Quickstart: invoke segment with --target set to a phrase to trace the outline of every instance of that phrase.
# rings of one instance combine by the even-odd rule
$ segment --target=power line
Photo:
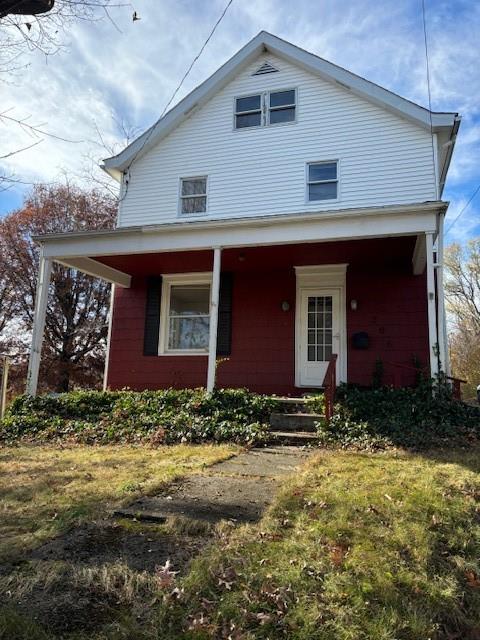
[[[437,201],[439,196],[438,191],[436,163],[436,157],[434,145],[435,145],[434,140],[432,116],[432,109],[431,90],[430,77],[429,56],[427,32],[426,19],[425,0],[422,0],[422,11],[423,25],[424,43],[426,67],[426,73],[428,98],[430,129],[431,142],[432,160],[435,182],[435,194]]]
[[[159,120],[164,116],[168,108],[175,98],[195,64],[198,60],[226,14],[233,1],[234,0],[228,0],[228,1],[205,41],[197,54],[192,61],[162,112]],[[148,132],[142,144],[133,157],[126,170],[128,171],[150,138],[155,128],[157,123],[155,123]],[[126,182],[125,192],[120,200],[121,201],[125,199],[128,191],[128,182]]]
[[[195,57],[172,95],[172,96],[166,105],[161,115],[162,118],[163,116],[172,102],[188,76],[195,63],[199,58],[221,22],[233,1],[234,0],[229,0],[222,13],[213,27],[209,35],[202,46],[199,52]]]
[[[469,206],[477,194],[480,190],[480,184],[479,184],[467,202],[446,230],[445,233],[448,233],[451,229],[456,223]]]

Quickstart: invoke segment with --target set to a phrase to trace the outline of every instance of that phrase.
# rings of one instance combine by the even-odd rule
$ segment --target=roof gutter
[[[455,145],[456,139],[459,129],[461,122],[461,117],[456,113],[452,127],[446,155],[445,161],[443,165],[440,177],[439,185],[440,189],[440,196],[442,195],[447,177],[449,168],[451,161]]]

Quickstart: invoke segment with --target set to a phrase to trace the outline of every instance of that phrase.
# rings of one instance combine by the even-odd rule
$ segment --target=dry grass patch
[[[152,493],[165,483],[187,474],[198,471],[207,466],[231,456],[239,448],[229,445],[181,445],[155,448],[127,445],[97,447],[81,446],[62,448],[50,446],[37,446],[5,447],[0,450],[0,561],[16,559],[23,553],[67,529],[72,525],[89,519],[102,517],[113,507],[124,502],[128,502],[139,495]]]

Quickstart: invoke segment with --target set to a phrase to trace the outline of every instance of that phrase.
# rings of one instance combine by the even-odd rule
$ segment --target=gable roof
[[[280,38],[265,31],[261,31],[213,74],[184,98],[153,125],[117,155],[104,160],[102,167],[113,177],[120,181],[122,172],[128,169],[131,163],[150,149],[188,117],[231,81],[235,75],[252,62],[261,52],[269,52],[301,67],[327,81],[335,83],[347,90],[424,128],[440,134],[443,152],[439,160],[441,185],[445,180],[460,119],[458,113],[450,112],[433,112],[345,69],[300,48]]]

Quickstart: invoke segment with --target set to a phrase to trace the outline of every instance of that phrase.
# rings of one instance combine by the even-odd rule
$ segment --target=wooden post
[[[207,377],[207,392],[210,393],[214,390],[215,385],[216,363],[217,338],[218,320],[218,314],[221,262],[221,247],[214,247],[214,254],[213,269],[210,302],[210,315],[209,338],[208,368]]]
[[[26,394],[34,396],[37,394],[38,379],[46,315],[48,298],[48,294],[52,264],[51,260],[43,257],[41,252],[39,264],[39,273],[38,277],[32,333],[32,339],[27,377]]]
[[[4,356],[3,359],[2,375],[0,393],[0,419],[1,421],[4,417],[6,407],[8,379],[9,361],[8,356]]]
[[[436,307],[435,284],[435,279],[433,261],[433,233],[426,233],[426,258],[427,280],[427,304],[428,318],[429,340],[430,369],[431,377],[434,378],[437,376],[439,370],[438,361],[438,339],[437,328]]]

